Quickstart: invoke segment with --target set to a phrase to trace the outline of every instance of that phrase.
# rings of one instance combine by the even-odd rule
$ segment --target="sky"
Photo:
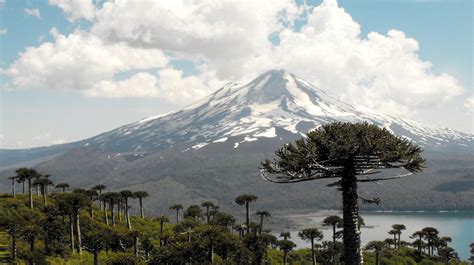
[[[385,114],[450,128],[468,133],[474,133],[473,56],[473,2],[468,0],[395,0],[235,1],[184,1],[128,1],[56,0],[40,1],[0,0],[0,148],[14,149],[35,147],[81,140],[143,118],[178,109],[202,98],[230,81],[244,83],[270,69],[285,69],[347,102],[373,109]]]

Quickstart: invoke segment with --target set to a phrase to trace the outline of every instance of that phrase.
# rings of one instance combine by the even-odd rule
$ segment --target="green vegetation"
[[[12,194],[2,195],[0,199],[0,263],[40,264],[251,264],[360,264],[363,258],[365,264],[467,264],[460,261],[455,251],[449,245],[451,238],[440,236],[437,228],[427,227],[410,235],[413,242],[401,241],[401,235],[406,228],[404,224],[394,224],[388,234],[390,238],[368,243],[360,252],[360,230],[363,220],[358,213],[357,182],[391,179],[387,178],[356,178],[377,169],[403,168],[413,173],[421,169],[423,162],[419,148],[386,132],[366,124],[355,126],[336,123],[309,134],[307,138],[285,146],[277,152],[278,160],[262,163],[264,173],[280,175],[273,181],[280,182],[295,182],[323,178],[340,178],[332,186],[337,186],[343,193],[344,208],[342,217],[330,216],[323,220],[323,225],[331,227],[333,236],[326,241],[318,227],[310,227],[302,230],[297,236],[311,244],[311,248],[297,249],[288,232],[282,231],[278,239],[270,230],[264,229],[264,220],[272,217],[268,211],[259,210],[252,214],[249,205],[258,206],[257,196],[246,193],[235,198],[235,203],[245,207],[245,215],[238,218],[221,210],[216,203],[208,201],[186,207],[178,204],[168,206],[175,222],[171,223],[170,216],[146,217],[142,209],[149,193],[129,190],[103,192],[107,188],[100,184],[89,189],[77,188],[67,193],[68,183],[56,184],[57,192],[50,192],[49,187],[54,185],[48,175],[41,174],[34,169],[20,168],[12,178]],[[130,211],[130,200],[139,199],[140,216],[131,216]],[[16,182],[23,184],[23,194],[17,194],[15,188]],[[361,198],[364,202],[379,203],[379,198],[367,199]],[[237,219],[245,219],[244,223],[237,223]]]

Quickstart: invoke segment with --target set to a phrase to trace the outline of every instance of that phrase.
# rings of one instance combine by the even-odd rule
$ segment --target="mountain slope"
[[[265,73],[246,85],[229,84],[204,99],[181,110],[164,115],[144,119],[89,139],[86,144],[117,152],[148,151],[164,150],[178,144],[194,142],[194,148],[200,148],[211,143],[222,143],[235,136],[245,136],[244,143],[264,138],[277,137],[276,130],[281,129],[294,134],[303,134],[319,125],[334,121],[361,122],[365,121],[379,125],[431,149],[454,148],[464,150],[471,150],[474,145],[473,136],[448,129],[395,118],[364,110],[343,102],[289,73],[282,70],[273,70]]]
[[[424,147],[429,167],[423,174],[401,180],[362,186],[360,191],[366,196],[380,196],[384,198],[383,208],[392,209],[453,209],[474,208],[474,202],[470,199],[474,194],[474,136],[447,129],[379,114],[345,103],[291,74],[282,70],[273,70],[263,74],[246,85],[229,84],[207,97],[187,107],[168,114],[147,118],[79,142],[38,149],[8,151],[18,153],[16,158],[1,152],[3,167],[28,160],[28,155],[33,153],[38,169],[53,175],[55,181],[66,181],[77,186],[88,186],[103,182],[111,189],[142,189],[150,192],[153,210],[161,212],[172,203],[196,203],[202,200],[218,200],[227,208],[233,208],[233,198],[242,193],[253,193],[259,196],[259,203],[268,209],[286,209],[331,208],[338,207],[338,194],[333,189],[324,187],[324,181],[298,185],[277,185],[266,182],[256,176],[260,160],[270,157],[277,148],[322,124],[334,121],[369,122],[386,128],[398,135],[411,139]],[[4,190],[8,189],[7,182],[1,182]]]

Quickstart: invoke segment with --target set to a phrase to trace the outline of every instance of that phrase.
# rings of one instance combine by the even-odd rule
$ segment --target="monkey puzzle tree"
[[[12,185],[12,197],[15,198],[16,196],[15,183],[17,179],[17,176],[11,176],[7,178],[9,179],[13,182],[11,183]]]
[[[403,230],[406,230],[406,226],[402,224],[396,224],[392,225],[392,228],[395,232],[398,238],[397,241],[397,248],[400,249],[401,245],[401,235]]]
[[[260,216],[260,221],[259,234],[261,234],[263,230],[263,221],[265,217],[269,217],[272,215],[267,211],[258,211],[257,210],[256,215]]]
[[[384,249],[386,245],[384,242],[380,241],[370,241],[365,247],[366,250],[369,250],[374,251],[375,255],[375,265],[379,265],[379,258],[380,252]]]
[[[133,193],[133,198],[137,198],[139,200],[140,214],[142,219],[146,217],[144,217],[143,203],[143,199],[149,196],[149,194],[147,192],[143,191],[138,191]]]
[[[296,247],[296,244],[293,242],[287,239],[284,239],[277,242],[278,246],[283,253],[283,263],[284,265],[288,264],[288,259],[287,261],[288,253],[291,251]]]
[[[171,210],[175,210],[176,212],[176,223],[179,223],[179,211],[184,208],[183,207],[181,204],[174,204],[176,205],[172,205],[170,208]]]
[[[53,183],[49,178],[44,176],[41,176],[36,179],[35,178],[34,184],[35,186],[39,186],[41,189],[41,193],[43,197],[43,202],[46,207],[47,203],[47,187],[53,184]]]
[[[99,196],[99,198],[102,194],[102,191],[106,189],[106,186],[101,184],[97,185],[96,185],[91,188],[92,190],[96,190],[98,192]],[[105,207],[105,203],[104,206],[103,205],[104,202],[101,200],[100,199],[99,204],[100,210],[102,210],[102,207],[106,208]]]
[[[342,191],[344,259],[346,265],[353,264],[360,264],[360,233],[358,227],[358,198],[357,187],[359,182],[372,182],[400,178],[423,170],[425,160],[421,156],[422,149],[415,145],[411,141],[395,136],[387,130],[367,123],[358,124],[337,122],[324,125],[315,130],[308,133],[307,137],[285,145],[276,152],[277,158],[272,161],[267,159],[261,163],[261,174],[264,179],[277,183],[291,183],[321,179],[338,179],[327,186],[337,186],[338,190]],[[372,176],[386,169],[405,169],[409,173],[393,176]],[[379,203],[380,199],[375,198],[371,200],[363,201]]]
[[[120,192],[120,193],[122,197],[125,201],[125,216],[127,224],[128,229],[131,230],[131,225],[129,211],[129,197],[130,199],[133,195],[134,194],[130,191],[128,190],[124,190]]]
[[[206,214],[205,212],[206,218],[206,223],[209,224],[210,218],[210,209],[211,207],[215,207],[215,204],[211,202],[207,201],[202,203],[201,202],[201,206],[205,208],[206,210]]]
[[[308,229],[303,229],[302,231],[298,233],[299,237],[304,240],[308,240],[312,243],[311,244],[312,264],[315,265],[316,263],[315,251],[314,246],[314,242],[315,240],[319,241],[323,239],[323,235],[321,231],[319,229],[315,228],[306,228]]]
[[[31,210],[35,206],[33,205],[32,184],[32,180],[36,178],[40,175],[36,170],[27,168],[20,168],[15,171],[17,175],[17,178],[23,181],[27,181],[28,185],[29,205]]]
[[[158,216],[156,220],[160,222],[160,233],[159,231],[160,246],[164,245],[163,244],[163,232],[164,224],[165,222],[169,222],[169,218],[166,216],[160,216],[159,218]]]
[[[67,183],[58,183],[55,187],[55,188],[63,190],[61,191],[64,192],[65,192],[68,187],[69,189],[70,185]]]
[[[245,205],[246,211],[246,232],[248,235],[249,231],[250,224],[249,211],[249,204],[257,200],[257,196],[248,194],[244,194],[235,198],[235,202],[239,205]]]
[[[323,221],[323,225],[328,226],[332,226],[333,234],[333,242],[335,242],[337,238],[336,228],[339,227],[341,227],[343,223],[342,218],[341,218],[338,216],[332,215],[334,216],[329,216],[324,219]]]

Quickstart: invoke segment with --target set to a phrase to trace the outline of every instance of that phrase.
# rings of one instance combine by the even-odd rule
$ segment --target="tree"
[[[381,241],[370,241],[365,247],[365,249],[370,251],[374,251],[375,255],[375,265],[379,265],[379,255],[381,251],[385,248],[385,243]]]
[[[99,252],[106,247],[107,239],[107,234],[111,233],[110,228],[105,225],[101,223],[95,223],[96,227],[94,229],[90,229],[84,233],[84,248],[88,251],[92,253],[94,258],[94,265],[99,265]]]
[[[125,201],[125,216],[127,224],[128,229],[131,230],[131,225],[129,211],[129,198],[133,197],[133,193],[131,191],[127,190],[124,190],[120,192],[120,193]]]
[[[160,222],[160,234],[159,232],[160,246],[164,245],[163,244],[163,230],[164,224],[165,222],[169,222],[169,218],[166,216],[161,216],[156,219],[156,220]]]
[[[281,251],[283,251],[283,265],[286,265],[287,263],[287,257],[289,252],[293,250],[296,246],[296,244],[289,240],[286,239],[278,241],[278,245]]]
[[[11,176],[7,178],[10,179],[12,182],[12,197],[15,198],[16,196],[15,183],[17,179],[17,176]]]
[[[62,189],[62,192],[65,192],[68,187],[69,189],[70,185],[67,183],[58,183],[55,187],[55,188],[60,189]]]
[[[290,232],[281,232],[279,236],[283,238],[284,240],[288,240],[286,239],[291,238],[291,236]]]
[[[202,214],[202,209],[197,205],[192,205],[188,207],[184,213],[184,218],[191,218],[197,221],[198,220],[201,218]]]
[[[416,231],[409,237],[416,240],[411,244],[415,246],[416,246],[419,253],[421,254],[422,250],[423,242],[424,232],[420,231]]]
[[[315,265],[316,263],[316,259],[314,245],[315,245],[314,242],[315,240],[319,241],[323,239],[323,235],[321,231],[319,229],[315,228],[306,228],[308,229],[304,229],[300,232],[298,234],[301,239],[306,240],[311,242],[311,248],[312,260],[312,264]]]
[[[423,169],[425,161],[421,156],[422,149],[415,145],[411,141],[395,136],[387,130],[367,123],[357,124],[337,122],[323,125],[317,129],[308,133],[307,137],[285,145],[276,152],[277,158],[272,161],[267,159],[261,163],[261,176],[265,179],[277,183],[292,183],[320,179],[339,179],[328,186],[335,186],[342,192],[343,202],[343,224],[344,260],[346,265],[355,264],[360,264],[360,232],[358,228],[358,198],[357,187],[359,182],[373,182],[400,178],[410,174],[419,172]],[[410,173],[396,176],[369,177],[385,169],[405,169]],[[379,202],[380,198],[373,198],[373,202]]]
[[[400,249],[401,245],[401,234],[403,230],[406,230],[406,226],[402,224],[396,224],[392,225],[392,228],[396,233],[398,237],[397,242],[397,248]]]
[[[398,231],[394,229],[393,229],[389,231],[388,230],[388,234],[393,236],[393,243],[394,241],[393,245],[394,249],[396,249],[398,245],[397,241],[397,237]]]
[[[140,213],[142,219],[146,217],[144,215],[143,204],[143,199],[150,196],[149,195],[147,192],[143,191],[138,191],[133,193],[133,198],[138,198],[139,201]]]
[[[435,243],[437,238],[438,238],[439,231],[435,228],[431,227],[426,227],[422,229],[422,232],[425,239],[427,240],[428,254],[430,256],[434,254],[433,252]]]
[[[96,190],[98,192],[99,196],[99,198],[102,194],[102,191],[106,189],[106,186],[102,184],[98,184],[100,185],[96,185],[92,187],[92,190]],[[105,204],[103,205],[104,202],[102,201],[98,202],[101,204],[99,204],[100,210],[104,209],[102,207],[106,208],[105,207]]]
[[[179,223],[179,211],[184,208],[183,207],[181,204],[174,204],[176,205],[172,205],[170,208],[171,210],[175,210],[176,212],[176,223]]]
[[[250,222],[249,213],[249,204],[257,200],[257,196],[248,194],[244,194],[235,198],[235,202],[240,206],[245,205],[246,213],[246,232],[248,235],[249,231]]]
[[[267,211],[258,211],[257,210],[256,215],[260,216],[260,221],[259,234],[261,234],[263,230],[263,222],[265,217],[269,217],[272,215]]]
[[[16,170],[17,176],[17,178],[23,180],[21,181],[25,181],[25,179],[28,183],[28,187],[29,203],[30,209],[33,209],[34,207],[33,203],[32,190],[32,179],[36,178],[40,175],[36,170],[27,168],[20,168]]]
[[[47,203],[47,187],[53,184],[53,183],[49,178],[42,176],[40,176],[35,180],[33,184],[36,186],[39,186],[41,189],[41,193],[43,197],[43,202],[46,207]]]
[[[93,202],[99,198],[99,194],[98,194],[97,190],[91,189],[90,190],[86,190],[85,194],[89,197],[90,204],[89,207],[89,215],[91,219],[94,219],[94,211]]]
[[[333,241],[334,243],[337,239],[336,227],[341,227],[343,223],[343,219],[338,216],[332,215],[334,216],[329,216],[324,219],[323,221],[323,225],[328,226],[332,226],[333,234]]]
[[[19,236],[26,224],[32,220],[37,219],[35,212],[29,209],[20,202],[9,202],[4,206],[0,212],[0,228],[10,235],[11,239],[11,249],[12,259],[16,264],[17,256],[17,244]]]
[[[205,208],[206,210],[206,214],[205,212],[206,218],[206,223],[209,224],[210,220],[210,209],[211,207],[215,207],[215,204],[211,202],[207,202],[209,201],[201,203],[201,206]]]
[[[72,251],[74,251],[74,229],[76,232],[77,243],[76,247],[79,254],[82,254],[82,242],[80,220],[80,210],[90,205],[89,199],[86,194],[84,190],[77,190],[72,193],[63,193],[55,194],[55,198],[59,208],[64,212],[66,212],[69,214],[70,228],[70,246]]]

